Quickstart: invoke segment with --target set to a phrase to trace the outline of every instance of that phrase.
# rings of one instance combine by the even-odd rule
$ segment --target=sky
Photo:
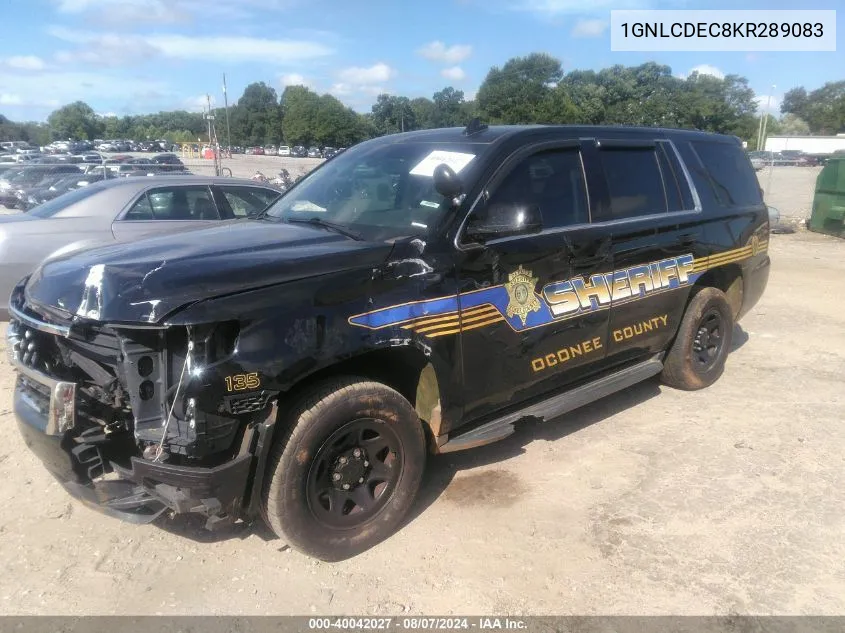
[[[762,106],[777,112],[784,93],[796,85],[815,90],[826,82],[845,79],[845,55],[840,45],[836,52],[657,52],[647,53],[611,52],[609,29],[610,9],[802,9],[797,0],[704,1],[692,0],[0,0],[3,27],[0,39],[0,113],[13,120],[44,120],[55,107],[82,99],[103,115],[123,115],[177,109],[201,111],[210,93],[213,105],[224,105],[222,77],[225,72],[230,105],[250,82],[265,81],[280,93],[288,84],[303,84],[321,93],[329,92],[357,111],[368,112],[378,93],[428,97],[450,84],[472,99],[490,67],[533,52],[546,52],[563,61],[564,73],[576,69],[599,69],[615,64],[634,65],[650,61],[669,65],[675,75],[685,76],[694,70],[715,75],[737,74],[748,78]],[[836,9],[841,0],[813,0],[812,9]],[[837,31],[843,34],[844,9],[837,14]]]

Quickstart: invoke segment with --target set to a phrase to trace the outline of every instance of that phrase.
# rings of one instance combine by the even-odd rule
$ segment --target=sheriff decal
[[[510,273],[508,282],[504,284],[510,300],[506,312],[507,317],[519,316],[524,327],[529,313],[540,310],[541,305],[534,291],[538,279],[531,276],[531,271],[527,270],[521,266],[515,271]]]

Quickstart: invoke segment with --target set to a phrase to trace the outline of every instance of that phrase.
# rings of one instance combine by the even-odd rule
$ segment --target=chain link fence
[[[77,156],[62,155],[26,156],[14,156],[0,160],[0,215],[25,211],[74,189],[105,179],[125,177],[147,177],[164,178],[174,175],[220,176],[251,179],[259,173],[271,181],[285,169],[293,180],[305,175],[321,163],[323,159],[282,157],[265,155],[221,154],[216,157],[210,152],[203,153],[189,149],[165,154],[130,152],[118,154],[93,153]]]

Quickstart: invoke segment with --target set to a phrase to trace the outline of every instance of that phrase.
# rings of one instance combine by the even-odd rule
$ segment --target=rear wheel
[[[717,288],[698,288],[688,305],[675,340],[667,355],[661,377],[664,383],[673,387],[686,390],[695,390],[704,388],[714,383],[722,374],[730,348],[734,323],[731,308],[724,293]]]
[[[426,455],[425,435],[416,412],[402,395],[383,384],[362,379],[350,378],[333,380],[313,387],[293,407],[287,420],[289,431],[274,446],[268,466],[270,476],[265,485],[263,514],[272,530],[294,547],[312,556],[329,561],[342,560],[366,550],[392,534],[399,526],[412,505],[421,482]]]

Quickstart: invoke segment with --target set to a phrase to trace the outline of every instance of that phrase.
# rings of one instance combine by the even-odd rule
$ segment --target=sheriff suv
[[[489,127],[475,121],[465,128],[427,130],[382,137],[357,145],[322,164],[255,219],[230,220],[208,228],[62,255],[44,262],[12,292],[8,348],[18,373],[13,406],[27,444],[71,493],[112,515],[143,523],[166,511],[206,515],[208,529],[262,517],[279,537],[313,557],[339,561],[369,548],[399,528],[419,491],[427,456],[476,447],[507,437],[523,419],[549,420],[650,377],[686,391],[705,388],[722,375],[735,322],[755,305],[767,285],[769,221],[755,174],[737,138],[690,131],[619,127],[545,126]]]

